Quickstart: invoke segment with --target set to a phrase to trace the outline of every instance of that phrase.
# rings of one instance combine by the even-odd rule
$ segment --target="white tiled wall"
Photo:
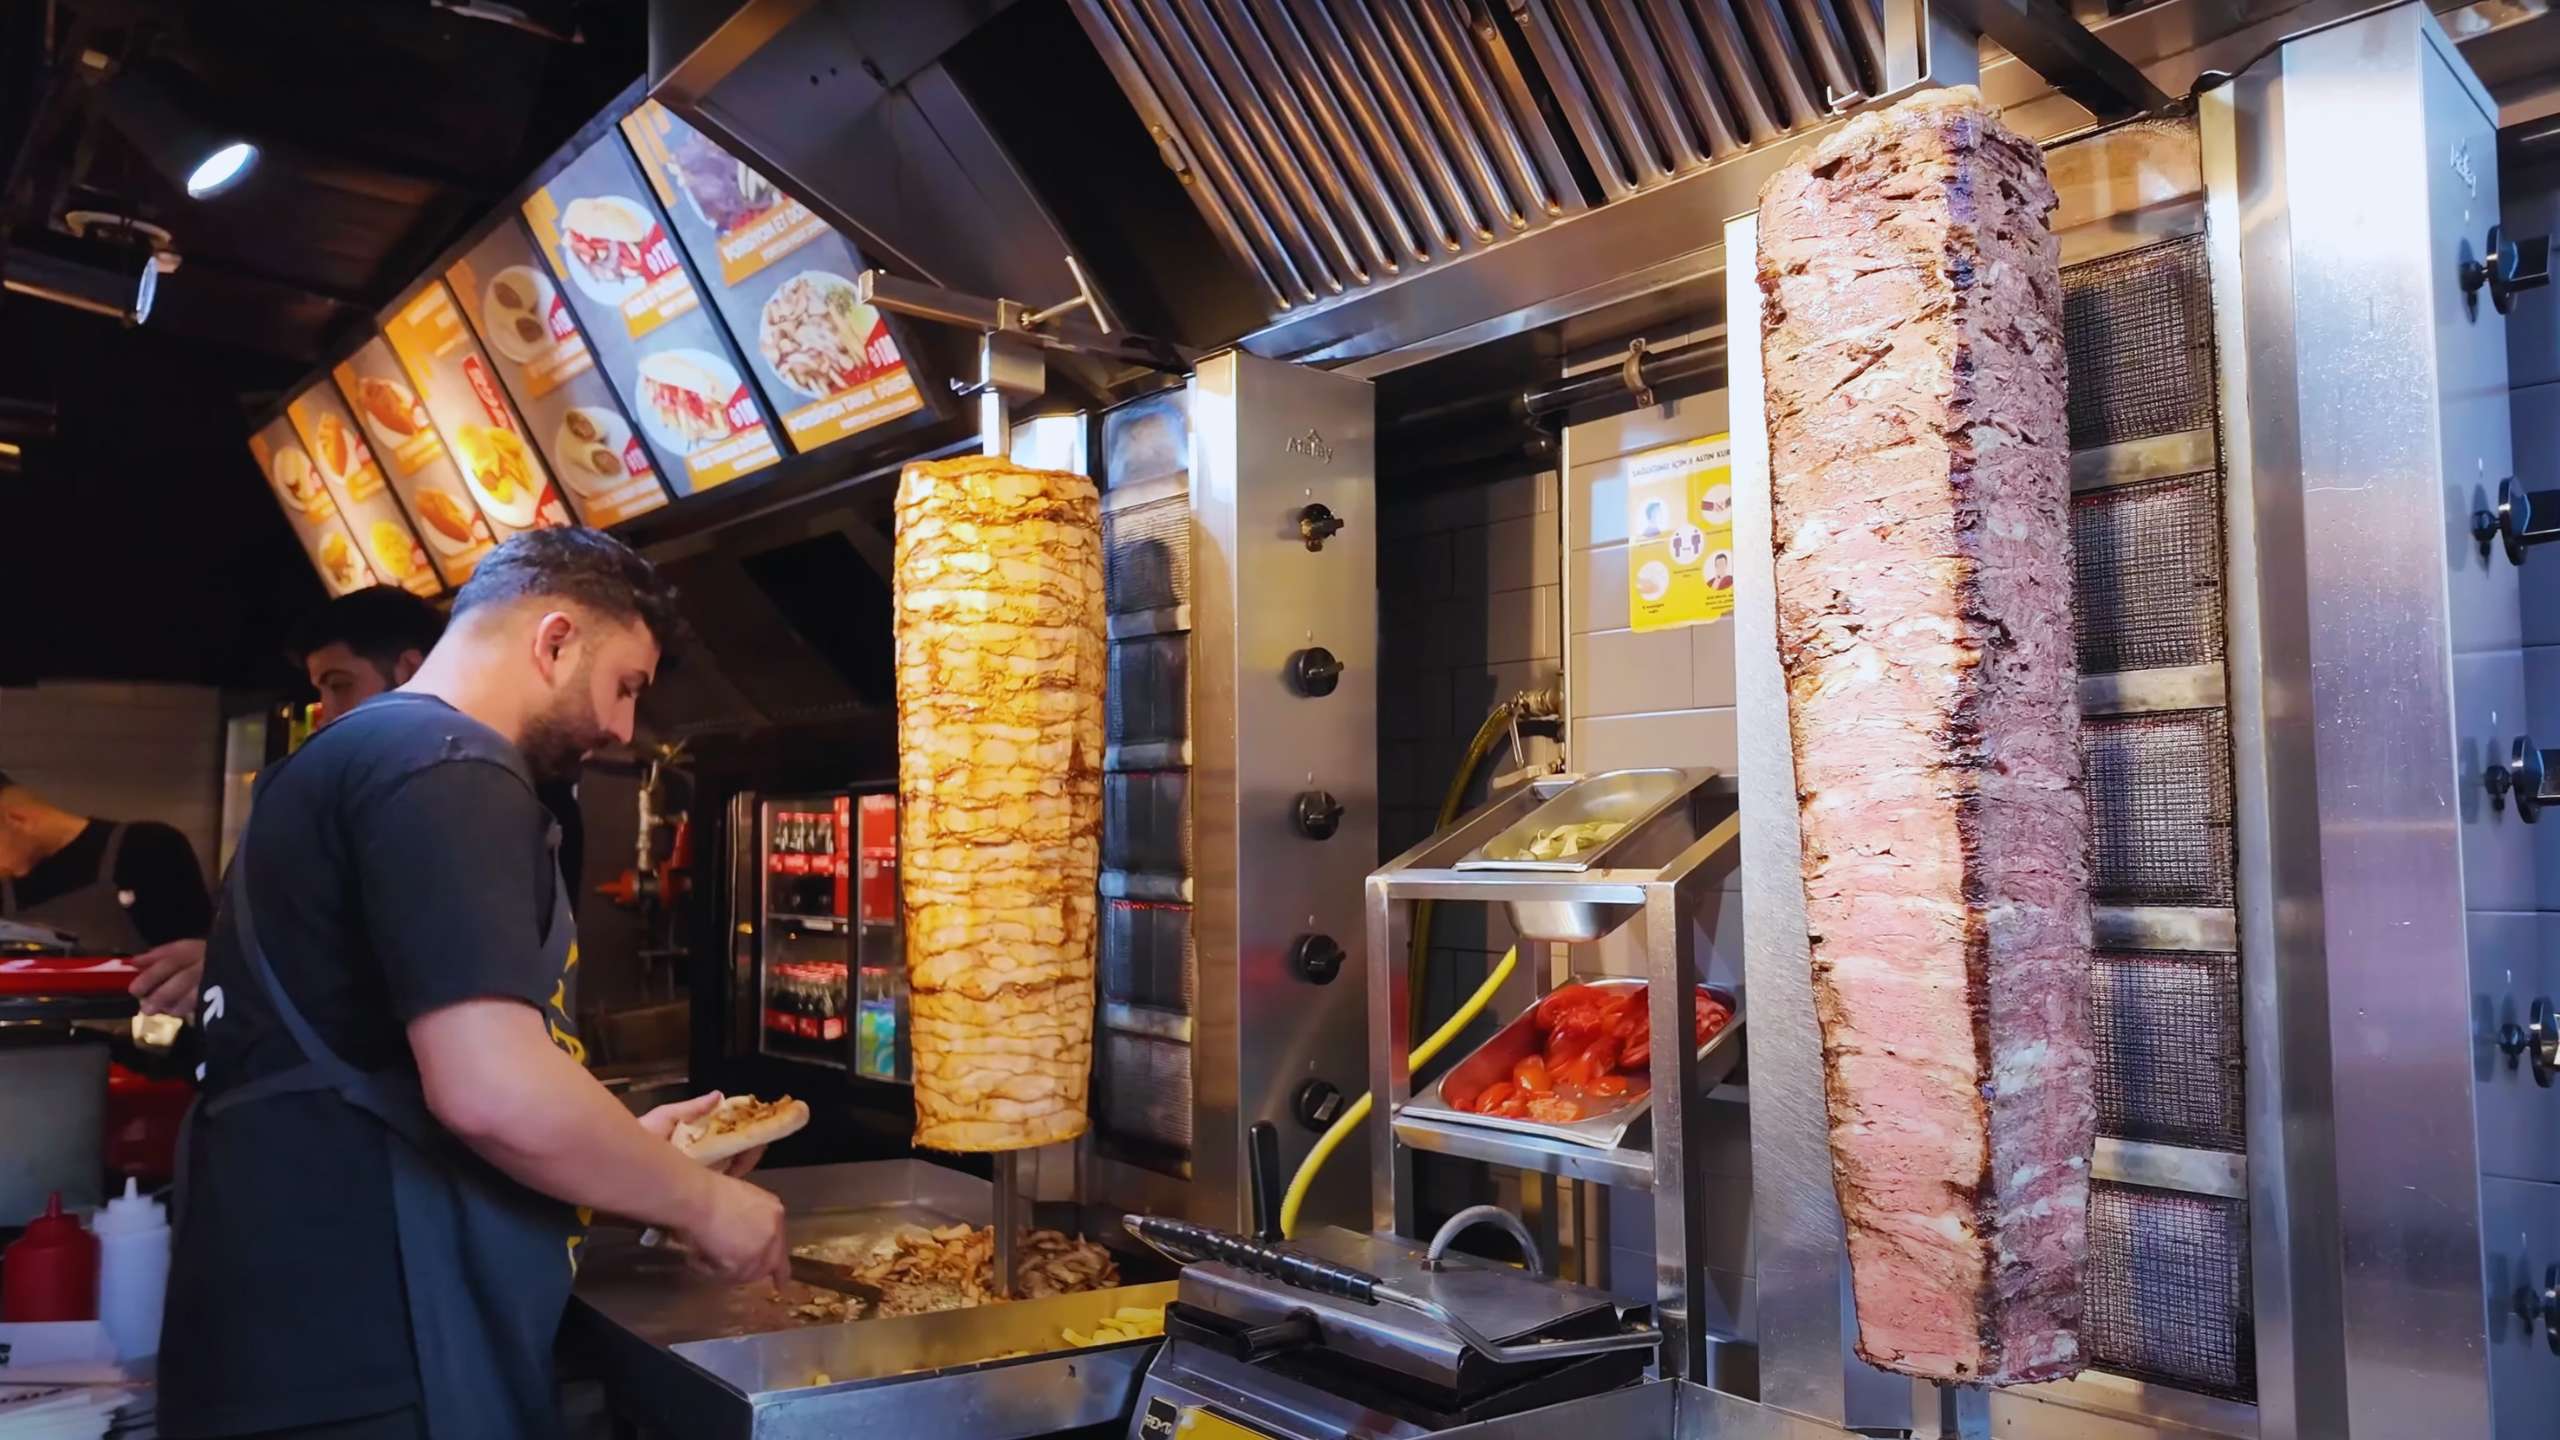
[[[1425,838],[1473,732],[1499,698],[1556,683],[1562,662],[1562,543],[1557,476],[1545,473],[1417,496],[1388,492],[1381,497],[1380,851],[1384,861]],[[1472,989],[1510,940],[1507,926],[1474,905],[1436,906],[1430,991],[1433,1008],[1444,1011]],[[1466,805],[1481,803],[1487,778],[1516,768],[1506,743],[1484,764]],[[1536,762],[1554,755],[1550,742],[1531,740],[1528,757]]]
[[[0,689],[0,769],[67,810],[100,818],[157,821],[174,826],[187,837],[210,878],[219,847],[223,729],[219,691],[197,686],[83,682]]]

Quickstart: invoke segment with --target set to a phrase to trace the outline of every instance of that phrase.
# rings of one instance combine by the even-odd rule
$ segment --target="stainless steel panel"
[[[2303,577],[2296,434],[2289,410],[2254,419],[2249,402],[2258,384],[2281,390],[2278,370],[2289,375],[2291,323],[2280,279],[2288,268],[2280,157],[2260,129],[2271,81],[2261,72],[2207,94],[2199,104],[2199,158],[2207,189],[2207,248],[2217,351],[2226,358],[2218,388],[2223,434],[2230,697],[2244,1025],[2260,1429],[2267,1440],[2336,1434],[2344,1430],[2343,1342],[2333,1323],[2303,1327],[2300,1316],[2335,1317],[2340,1278],[2325,1238],[2336,1233],[2335,1151],[2324,1117],[2332,1107],[2327,977],[2320,963],[2319,854],[2305,660],[2310,614],[2299,598]],[[2241,180],[2243,150],[2251,157],[2247,189]]]
[[[1736,576],[1734,617],[1737,708],[1740,715],[1745,992],[1759,1018],[1751,1046],[1752,1209],[1759,1290],[1761,1400],[1836,1426],[1850,1417],[1850,1375],[1865,1368],[1851,1352],[1843,1226],[1833,1184],[1824,1076],[1806,935],[1793,748],[1786,720],[1787,694],[1777,650],[1771,503],[1758,323],[1760,303],[1755,259],[1756,216],[1746,216],[1725,226]]]
[[[2482,1172],[2486,1175],[2560,1183],[2560,1086],[2540,1086],[2523,1058],[2507,1056],[2498,1046],[2503,1027],[2527,1025],[2534,1000],[2560,998],[2560,914],[2488,914],[2475,912],[2470,918],[2469,938],[2473,1025],[2472,1059]]]
[[[1266,1118],[1280,1126],[1282,1173],[1292,1173],[1315,1137],[1291,1117],[1291,1099],[1301,1082],[1320,1077],[1356,1096],[1363,1072],[1362,988],[1355,983],[1309,984],[1290,969],[1287,952],[1300,933],[1330,933],[1347,949],[1346,975],[1364,973],[1362,884],[1378,850],[1375,769],[1377,637],[1374,399],[1367,383],[1227,351],[1202,362],[1192,386],[1194,578],[1192,811],[1199,900],[1194,923],[1202,967],[1195,1021],[1199,1200],[1189,1218],[1241,1227],[1247,1220],[1243,1180],[1245,1124]],[[1356,1163],[1333,1163],[1321,1178],[1305,1210],[1309,1223],[1356,1217],[1366,1178]],[[1345,668],[1332,695],[1301,697],[1285,681],[1290,655],[1311,643],[1331,649]],[[1337,833],[1322,842],[1299,835],[1290,818],[1297,794],[1312,787],[1330,791],[1346,808]],[[1309,502],[1328,505],[1345,527],[1315,553],[1299,539],[1295,515]]]
[[[2486,1348],[2493,1389],[2492,1440],[2541,1440],[2553,1433],[2555,1415],[2560,1415],[2560,1353],[2554,1353],[2549,1326],[2532,1323],[2524,1315],[2527,1301],[2538,1302],[2560,1256],[2560,1186],[2491,1177],[2482,1183],[2482,1230],[2485,1256]]]
[[[2314,1250],[2337,1256],[2336,1308],[2307,1304],[2298,1283],[2288,1321],[2294,1433],[2479,1434],[2490,1422],[2480,1317],[2479,1186],[2473,1129],[2470,985],[2458,954],[2465,928],[2453,647],[2445,568],[2446,538],[2492,441],[2466,402],[2499,342],[2496,329],[2465,317],[2448,257],[2494,189],[2494,167],[2454,161],[2494,151],[2494,127],[2478,89],[2450,67],[2450,49],[2423,8],[2401,7],[2288,43],[2232,96],[2260,558],[2289,562],[2286,532],[2299,525],[2303,583],[2290,595],[2261,571],[2261,622],[2299,606],[2305,642],[2299,660],[2262,638],[2270,753],[2307,745],[2312,785],[2268,787],[2273,826],[2281,833],[2311,808],[2317,866],[2277,860],[2278,965],[2325,972],[2332,1171],[2339,1213],[2335,1235],[2298,1231],[2295,1278],[2320,1283]],[[2314,1426],[2305,1407],[2334,1344],[2346,1425]],[[2324,1128],[2297,1106],[2288,1130]],[[2391,995],[2388,1023],[2376,1023],[2376,996]]]

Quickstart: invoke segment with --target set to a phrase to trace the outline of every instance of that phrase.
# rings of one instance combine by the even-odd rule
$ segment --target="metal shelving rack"
[[[1687,1132],[1712,1076],[1692,1045],[1656,1045],[1651,1060],[1651,1145],[1611,1149],[1406,1114],[1413,1082],[1406,1046],[1412,997],[1405,962],[1416,903],[1461,901],[1512,906],[1534,994],[1544,995],[1552,982],[1547,946],[1586,942],[1632,921],[1640,925],[1651,1026],[1657,1036],[1692,1035],[1699,981],[1698,936],[1712,932],[1716,906],[1731,902],[1723,884],[1739,860],[1740,812],[1732,777],[1695,769],[1682,799],[1610,843],[1607,868],[1573,872],[1459,869],[1456,863],[1572,783],[1562,778],[1537,781],[1480,809],[1372,873],[1366,885],[1370,1085],[1382,1123],[1371,1126],[1373,1229],[1418,1239],[1410,1156],[1416,1150],[1462,1157],[1531,1173],[1650,1192],[1654,1204],[1658,1319],[1665,1334],[1663,1374],[1704,1381],[1707,1337],[1689,1321],[1689,1298],[1703,1290],[1703,1226],[1711,1202]],[[1575,920],[1568,935],[1538,922],[1541,913]]]

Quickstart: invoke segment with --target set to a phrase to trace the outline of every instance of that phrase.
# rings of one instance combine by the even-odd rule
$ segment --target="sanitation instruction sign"
[[[1639,632],[1672,628],[1726,618],[1733,610],[1732,499],[1729,434],[1718,435],[1637,452],[1626,459],[1627,530],[1631,628]]]

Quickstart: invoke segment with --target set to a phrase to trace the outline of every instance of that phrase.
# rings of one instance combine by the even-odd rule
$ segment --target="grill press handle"
[[[1383,1283],[1377,1276],[1279,1246],[1258,1243],[1231,1233],[1170,1218],[1130,1215],[1123,1222],[1133,1236],[1174,1258],[1189,1262],[1214,1261],[1306,1290],[1369,1304],[1377,1303],[1376,1289]]]

